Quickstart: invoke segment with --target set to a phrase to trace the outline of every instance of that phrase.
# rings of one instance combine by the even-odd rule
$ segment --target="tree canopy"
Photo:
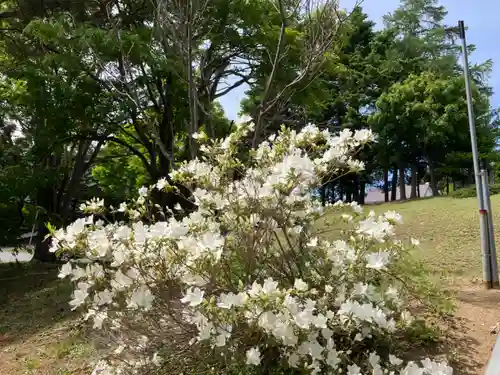
[[[241,114],[251,116],[256,127],[247,142],[249,148],[261,142],[283,125],[298,131],[311,122],[331,131],[371,128],[378,136],[377,143],[358,152],[366,167],[362,173],[327,177],[320,193],[323,201],[339,199],[363,201],[367,185],[383,186],[388,200],[390,191],[411,182],[413,199],[419,182],[429,181],[434,194],[439,194],[439,183],[446,179],[472,184],[470,146],[464,83],[455,27],[444,24],[446,9],[435,0],[402,0],[398,8],[384,18],[384,27],[378,31],[359,5],[351,11],[340,10],[335,0],[323,2],[319,5],[309,0],[198,0],[162,2],[135,0],[109,1],[57,1],[9,0],[0,7],[0,245],[10,243],[23,231],[35,223],[39,234],[36,254],[39,259],[50,259],[43,237],[48,222],[64,226],[79,216],[79,203],[96,195],[115,205],[136,195],[139,188],[170,176],[182,162],[200,157],[199,146],[192,134],[202,131],[211,139],[220,138],[234,130],[234,123],[226,118],[218,99],[244,84],[249,87],[241,104]],[[492,62],[488,61],[471,67],[480,156],[495,162],[498,125],[497,110],[490,105],[492,90],[487,84]],[[158,195],[156,204],[171,209],[178,203],[189,206],[189,199],[177,200],[174,194]],[[187,199],[191,192],[179,186]]]

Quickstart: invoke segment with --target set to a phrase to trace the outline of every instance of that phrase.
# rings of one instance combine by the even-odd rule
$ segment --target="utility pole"
[[[495,245],[494,240],[493,226],[487,174],[484,168],[480,168],[477,144],[475,120],[470,79],[464,22],[459,20],[458,25],[460,37],[462,44],[463,65],[468,111],[469,126],[471,141],[475,181],[480,217],[480,234],[482,255],[483,275],[483,280],[487,289],[495,288],[499,288],[498,270]]]

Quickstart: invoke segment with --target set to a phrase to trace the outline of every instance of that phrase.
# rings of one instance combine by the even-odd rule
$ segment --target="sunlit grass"
[[[481,254],[479,232],[479,216],[476,198],[459,199],[446,197],[438,197],[436,198],[364,206],[366,211],[372,209],[377,213],[393,210],[400,213],[403,217],[404,223],[397,228],[397,234],[401,239],[416,238],[420,240],[420,249],[416,250],[414,256],[422,260],[432,270],[438,274],[452,278],[475,278],[481,276]],[[491,197],[496,242],[500,244],[500,195]],[[322,230],[330,230],[328,236],[335,237],[336,233],[340,228],[330,225],[328,216],[318,224]]]

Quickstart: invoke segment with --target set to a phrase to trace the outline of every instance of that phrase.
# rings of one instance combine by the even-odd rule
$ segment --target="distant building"
[[[365,199],[365,204],[374,203],[380,203],[385,201],[384,193],[383,189],[381,189],[374,187],[370,187],[367,191]],[[420,198],[427,197],[432,197],[432,191],[428,183],[419,185],[420,193]],[[406,197],[409,198],[411,193],[411,186],[406,184]],[[396,200],[400,200],[400,190],[398,186],[396,193]],[[390,196],[390,191],[389,194]]]

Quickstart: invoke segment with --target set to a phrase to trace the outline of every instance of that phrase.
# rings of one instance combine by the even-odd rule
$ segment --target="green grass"
[[[404,223],[397,228],[397,236],[403,239],[413,237],[420,241],[420,248],[414,252],[414,256],[422,261],[435,273],[445,277],[474,279],[481,276],[481,254],[479,234],[479,216],[476,198],[455,199],[450,197],[437,197],[412,201],[388,203],[377,205],[364,206],[366,211],[372,209],[377,213],[394,210],[403,216]],[[496,243],[500,245],[500,196],[491,196]],[[325,229],[329,229],[328,217],[319,225]],[[335,229],[329,236],[335,237]]]
[[[58,265],[44,264],[33,261],[27,264],[0,264],[0,374],[38,374],[42,375],[63,374],[79,375],[88,373],[87,363],[93,359],[95,347],[92,341],[78,330],[74,328],[77,313],[70,311],[68,303],[72,289],[70,284],[57,278],[58,270]]]

